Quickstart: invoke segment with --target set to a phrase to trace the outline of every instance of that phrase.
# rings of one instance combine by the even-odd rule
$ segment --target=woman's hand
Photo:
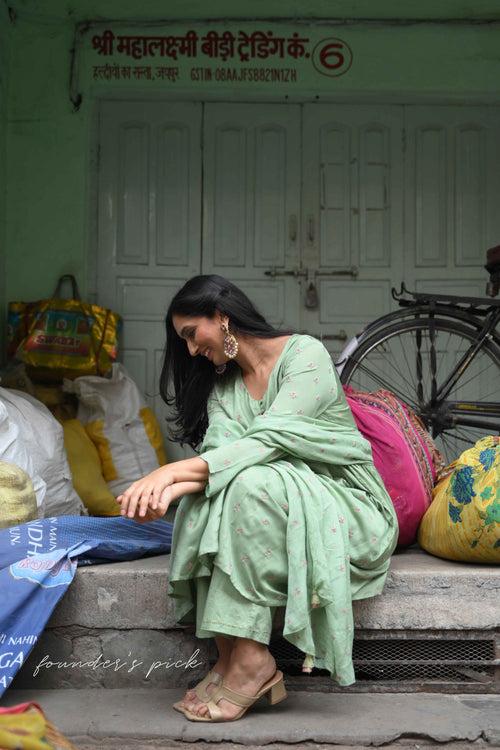
[[[134,483],[121,495],[115,499],[121,504],[121,515],[132,518],[137,515],[136,520],[153,520],[165,514],[173,497],[172,493],[169,487],[174,484],[175,480],[169,465],[159,468]],[[151,518],[152,513],[160,513]]]
[[[157,505],[156,509],[152,509],[149,505],[147,508],[144,516],[139,516],[136,511],[136,515],[132,518],[135,522],[142,523],[154,521],[158,520],[163,517],[166,513],[172,500],[175,500],[172,490],[172,486],[168,486],[163,492]]]

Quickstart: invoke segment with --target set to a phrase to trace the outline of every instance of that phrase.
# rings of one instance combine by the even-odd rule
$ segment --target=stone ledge
[[[453,629],[490,630],[499,626],[500,567],[446,561],[432,556],[417,548],[393,555],[383,595],[354,602],[355,627],[363,629],[410,630]],[[173,601],[167,595],[170,554],[145,559],[78,568],[74,582],[48,622],[47,628],[66,627],[72,625],[94,628],[166,630],[179,628],[174,619]]]
[[[269,706],[262,701],[252,708],[244,719],[233,723],[215,723],[191,722],[170,707],[182,694],[181,690],[135,689],[126,688],[119,690],[50,690],[8,691],[3,702],[8,705],[30,700],[38,701],[51,721],[65,734],[76,742],[78,738],[91,738],[96,742],[110,738],[120,739],[124,748],[128,740],[144,741],[140,748],[149,747],[149,742],[158,741],[162,749],[168,747],[169,741],[225,743],[229,749],[236,743],[255,747],[273,743],[286,743],[288,747],[307,742],[310,749],[320,744],[377,747],[402,740],[407,749],[422,746],[428,742],[440,744],[463,740],[467,747],[497,747],[500,740],[500,696],[439,695],[424,693],[408,695],[364,695],[291,692],[285,701],[276,706]]]

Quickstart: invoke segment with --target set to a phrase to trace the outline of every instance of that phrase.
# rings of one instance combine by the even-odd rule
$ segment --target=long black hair
[[[191,356],[185,343],[176,333],[172,319],[174,314],[213,318],[218,311],[229,318],[229,330],[236,335],[240,333],[262,338],[271,338],[296,333],[290,329],[276,329],[269,324],[242,290],[225,278],[218,275],[198,275],[188,280],[171,301],[166,316],[166,350],[160,380],[160,395],[167,405],[175,405],[176,415],[167,418],[167,422],[176,422],[178,430],[171,429],[171,439],[183,445],[187,443],[195,450],[205,435],[208,424],[207,401],[216,381],[223,383],[235,378],[238,366],[234,360],[228,360],[223,375],[216,375],[214,366],[207,358]],[[174,393],[169,393],[169,387],[173,383]]]

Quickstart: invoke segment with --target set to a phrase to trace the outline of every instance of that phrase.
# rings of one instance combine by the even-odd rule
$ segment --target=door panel
[[[500,111],[495,107],[468,107],[406,106],[405,111],[405,126],[407,137],[405,195],[405,219],[407,230],[405,234],[406,279],[408,287],[428,291],[449,290],[453,293],[468,295],[484,294],[486,273],[483,268],[487,248],[497,244],[500,232]]]
[[[390,288],[401,281],[403,265],[403,158],[402,151],[403,107],[348,106],[331,104],[304,105],[303,126],[303,210],[306,223],[303,239],[303,261],[308,270],[304,292],[313,284],[318,294],[318,307],[302,307],[301,327],[313,333],[326,336],[353,335],[369,320],[390,310],[392,303]],[[343,340],[323,338],[324,343],[334,355],[343,348]],[[355,277],[348,272],[353,266],[359,271]]]
[[[300,107],[287,105],[209,104],[205,106],[203,204],[204,208],[202,272],[219,274],[228,278],[244,290],[273,325],[299,327],[299,289],[294,277],[279,273],[299,265],[300,154]],[[274,278],[264,272],[273,268],[277,269]]]
[[[98,251],[97,272],[99,301],[120,313],[124,319],[120,357],[159,418],[166,435],[165,408],[159,396],[158,387],[165,343],[165,314],[171,299],[185,280],[199,272],[201,261],[201,104],[129,102],[109,102],[102,105],[99,126],[100,150],[98,220]],[[183,458],[187,453],[174,444],[168,444],[169,459]]]

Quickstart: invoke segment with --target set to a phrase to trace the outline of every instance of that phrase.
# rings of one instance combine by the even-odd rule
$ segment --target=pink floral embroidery
[[[279,505],[281,506],[281,508],[286,511],[288,511],[289,507],[287,503],[283,503]]]
[[[231,463],[230,459],[224,459],[223,463],[225,467],[226,466],[229,466]]]
[[[331,527],[331,529],[329,529],[333,532],[331,533],[335,533],[337,532],[337,528],[335,527]]]
[[[267,519],[262,519],[261,522],[264,526],[269,526],[270,524],[269,520]]]
[[[229,437],[230,436],[230,432],[229,431],[225,431],[224,434],[225,437]]]
[[[372,535],[371,538],[371,543],[374,544],[378,541],[378,538],[374,535]]]
[[[267,548],[264,553],[264,555],[267,559],[268,558],[272,556],[272,550],[271,548]]]
[[[194,525],[194,523],[192,519],[191,518],[188,522],[187,527],[190,529],[192,529]]]
[[[303,415],[304,413],[305,412],[301,409],[299,409],[296,413],[299,415]]]
[[[237,512],[239,512],[241,509],[241,505],[238,501],[233,507],[233,510]]]
[[[319,381],[319,377],[315,377],[313,380],[313,382],[317,384]]]
[[[316,401],[320,400],[320,395],[316,395],[315,399]]]
[[[244,554],[245,555],[242,555],[240,559],[242,563],[247,563],[249,560],[250,559],[248,555]]]
[[[297,521],[296,519],[292,521],[292,526],[295,528],[297,528],[299,525],[298,519]]]
[[[293,399],[297,398],[298,393],[294,391],[290,391],[292,392],[289,392],[290,397]]]
[[[236,533],[238,534],[242,534],[244,530],[243,529],[242,527],[238,527],[237,529],[236,527]]]
[[[301,591],[299,587],[295,588],[293,592],[294,596],[299,596],[301,595]]]
[[[340,572],[344,572],[345,571],[345,567],[342,563],[339,567],[339,570]]]
[[[354,534],[353,530],[349,529],[348,534],[349,539],[352,539],[354,535]]]
[[[338,519],[340,524],[344,524],[345,520],[345,517],[341,516],[340,515]]]
[[[355,506],[354,508],[355,512],[359,512],[357,513],[361,512],[361,508],[359,506]]]

